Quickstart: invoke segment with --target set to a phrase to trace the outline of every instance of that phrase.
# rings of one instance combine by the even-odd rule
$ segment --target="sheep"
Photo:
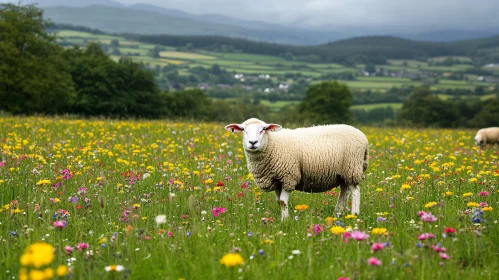
[[[488,127],[490,128],[485,128],[478,130],[475,137],[474,136],[475,144],[478,146],[482,149],[484,149],[486,145],[486,144],[490,144],[499,143],[499,127]]]
[[[256,118],[251,118],[240,124],[229,124],[224,128],[231,132],[243,132],[243,145],[249,171],[253,175],[255,183],[263,191],[269,192],[274,190],[278,204],[281,206],[281,219],[284,220],[289,217],[288,204],[290,193],[294,190],[312,193],[325,192],[339,186],[340,194],[336,206],[336,211],[342,211],[351,191],[352,195],[352,214],[358,215],[360,206],[360,189],[358,185],[364,178],[364,174],[368,166],[368,141],[365,135],[359,130],[351,126],[342,124],[317,126],[294,129],[283,129],[280,125],[272,123],[268,124]]]

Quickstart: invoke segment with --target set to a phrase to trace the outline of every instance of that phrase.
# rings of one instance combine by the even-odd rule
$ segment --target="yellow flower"
[[[485,207],[484,208],[483,206],[482,211],[492,211],[493,209],[493,207],[489,206]]]
[[[376,192],[383,192],[383,189],[382,188],[378,188],[377,187]]]
[[[204,181],[205,182],[203,183],[207,185],[212,183],[214,181],[212,179],[208,179]]]
[[[472,178],[468,181],[472,182],[470,183],[475,182],[479,180],[476,178]]]
[[[308,209],[308,205],[304,204],[300,205],[296,205],[295,208],[297,210],[303,211],[307,209]]]
[[[464,197],[469,197],[473,195],[473,193],[469,192],[467,193],[465,193],[461,196]]]
[[[331,225],[333,221],[336,221],[337,219],[338,218],[328,217],[326,218],[325,219],[326,223],[329,225]]]
[[[104,237],[100,239],[99,242],[100,244],[108,242],[107,241],[107,237]]]
[[[32,280],[46,280],[44,271],[38,270],[31,270],[29,273],[29,279]]]
[[[411,186],[407,184],[404,184],[402,185],[400,190],[410,189],[411,187]]]
[[[469,207],[479,207],[480,205],[478,203],[474,202],[468,202],[467,205]]]
[[[28,280],[28,275],[26,269],[27,268],[21,268],[19,272],[19,280]]]
[[[54,247],[47,243],[43,242],[39,242],[31,245],[27,247],[20,259],[21,265],[26,266],[34,266],[35,268],[39,268],[45,265],[52,263],[54,256]]]
[[[4,183],[4,180],[0,180],[0,184]]]
[[[448,191],[446,192],[445,192],[444,196],[449,196],[453,195],[453,192],[449,191]]]
[[[353,219],[357,218],[357,216],[352,214],[347,214],[349,215],[346,215],[345,219]]]
[[[220,263],[221,264],[225,265],[227,267],[232,267],[238,265],[242,265],[244,262],[244,260],[240,254],[236,253],[228,253],[221,258]]]
[[[339,226],[335,226],[330,228],[331,233],[338,235],[344,233],[345,231],[345,229],[343,227]]]
[[[44,184],[49,185],[51,184],[51,181],[50,180],[44,179],[45,180],[41,180],[36,183],[36,185],[46,185]]]
[[[134,206],[132,207],[136,208],[140,208],[141,207],[140,204],[136,203],[132,205]]]
[[[431,208],[437,204],[436,202],[430,202],[424,205],[426,206],[423,207],[427,208]]]
[[[273,244],[274,242],[274,241],[269,239],[265,239],[264,242],[266,244]]]
[[[387,233],[387,229],[385,228],[374,228],[371,233],[374,235],[382,235]]]

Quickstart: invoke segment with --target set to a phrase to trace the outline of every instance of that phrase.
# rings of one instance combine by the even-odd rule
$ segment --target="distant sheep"
[[[475,144],[479,146],[481,149],[485,149],[486,144],[490,144],[499,143],[499,127],[488,127],[490,128],[485,128],[478,130],[474,139],[475,140]]]
[[[368,166],[368,141],[366,137],[360,130],[348,125],[328,125],[294,129],[283,129],[279,124],[268,124],[255,118],[251,118],[241,124],[230,124],[225,127],[230,132],[243,132],[243,145],[249,170],[253,175],[256,184],[264,191],[275,191],[277,200],[282,208],[281,215],[282,221],[289,216],[288,207],[288,201],[290,193],[295,190],[313,193],[328,191],[335,187],[340,187],[340,193],[336,207],[337,212],[343,210],[351,190],[352,194],[352,214],[358,214],[360,206],[360,190],[358,185],[364,178],[364,174]]]

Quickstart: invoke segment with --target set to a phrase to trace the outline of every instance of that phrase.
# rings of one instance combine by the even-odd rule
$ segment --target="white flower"
[[[110,271],[123,271],[125,269],[123,265],[110,265],[112,266],[107,266],[106,265],[105,270],[109,272]]]
[[[166,215],[160,215],[156,216],[155,220],[157,224],[158,225],[167,223],[166,222]]]
[[[301,254],[301,251],[299,250],[294,250],[291,252],[293,255],[297,255]]]
[[[204,209],[202,212],[201,210],[201,215],[206,215],[207,213]]]
[[[148,178],[149,176],[150,178],[150,174],[148,173],[144,173],[143,176],[142,180],[143,179],[144,180]]]

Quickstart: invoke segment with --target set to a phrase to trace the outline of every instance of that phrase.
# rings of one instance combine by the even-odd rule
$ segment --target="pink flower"
[[[216,217],[220,216],[218,215],[227,211],[225,210],[227,209],[220,207],[214,207],[212,211],[212,214]]]
[[[419,211],[421,212],[418,212],[418,216],[420,216],[423,221],[428,222],[433,222],[437,220],[437,218],[430,212],[427,213],[423,211]]]
[[[0,167],[4,167],[5,166],[3,161],[0,161]]]
[[[350,278],[346,277],[340,277],[336,280],[350,280]]]
[[[441,253],[446,252],[446,248],[436,245],[432,245],[432,247],[437,253]]]
[[[60,220],[53,223],[53,224],[56,228],[61,229],[65,227],[66,225],[66,221],[62,220]]]
[[[322,230],[322,228],[319,224],[315,224],[313,227],[313,231],[315,235],[319,234]]]
[[[170,230],[167,235],[169,236],[167,237],[172,237],[173,235],[173,234]]]
[[[368,264],[372,266],[380,266],[382,264],[381,260],[380,260],[376,258],[372,257],[368,259]]]
[[[383,250],[384,249],[384,245],[381,243],[374,243],[375,244],[372,244],[371,249],[372,251],[376,251]]]
[[[65,246],[65,250],[67,254],[71,254],[74,249],[74,247],[69,246]]]
[[[479,203],[480,207],[487,207],[488,205],[488,203],[486,202],[481,202]]]
[[[418,235],[418,239],[421,240],[432,239],[436,237],[434,234],[428,233],[424,233],[420,235]]]
[[[478,195],[479,196],[489,196],[489,193],[485,191],[481,191]]]
[[[450,259],[450,255],[449,257],[446,253],[439,253],[440,258],[445,260]]]
[[[344,234],[344,241],[346,244],[351,236],[351,233],[349,232],[344,232],[343,236]]]
[[[80,243],[76,245],[77,249],[81,251],[87,249],[89,245],[87,244],[89,243]]]
[[[361,241],[369,238],[369,235],[364,232],[361,232],[357,230],[356,230],[351,233],[350,237],[358,241]]]

